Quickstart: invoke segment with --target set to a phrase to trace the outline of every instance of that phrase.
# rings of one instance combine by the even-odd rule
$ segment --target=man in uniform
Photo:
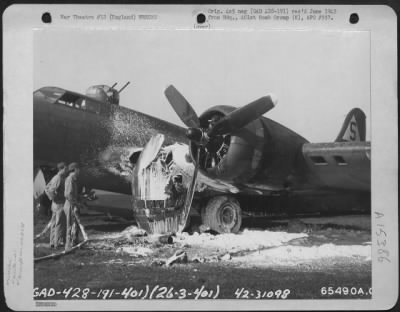
[[[51,208],[52,212],[52,215],[50,223],[50,245],[52,248],[56,248],[64,244],[65,234],[65,219],[63,211],[63,207],[65,202],[64,191],[64,186],[66,175],[67,170],[66,165],[63,161],[57,164],[58,172],[51,180],[46,186],[45,191],[46,195],[52,200]]]
[[[68,167],[69,174],[65,181],[65,198],[64,211],[66,218],[66,240],[65,249],[68,250],[74,245],[78,243],[79,230],[79,226],[77,222],[76,216],[79,212],[78,193],[78,179],[80,170],[77,163],[71,163]]]

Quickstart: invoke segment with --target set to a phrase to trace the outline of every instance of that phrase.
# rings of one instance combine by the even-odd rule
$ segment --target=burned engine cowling
[[[261,162],[265,143],[264,128],[260,118],[229,134],[213,137],[205,146],[200,149],[199,167],[201,172],[210,178],[223,180],[227,182],[241,183],[249,180],[256,174]],[[234,110],[234,107],[226,106],[216,106],[202,114],[200,118],[201,128],[206,129],[212,126],[218,120]],[[190,151],[193,159],[197,152],[198,145],[192,142],[190,144]]]
[[[233,185],[246,187],[250,189],[262,189],[268,191],[284,190],[287,186],[289,179],[297,176],[304,166],[304,160],[301,153],[301,146],[308,141],[301,136],[280,124],[265,117],[260,117],[245,126],[219,138],[210,137],[210,142],[201,147],[199,166],[200,172],[212,180],[219,180]],[[200,116],[201,129],[208,129],[214,118],[221,118],[232,112],[236,108],[228,106],[217,106],[208,110]],[[190,150],[193,160],[197,152],[198,144],[190,142]],[[207,160],[214,157],[214,161]]]

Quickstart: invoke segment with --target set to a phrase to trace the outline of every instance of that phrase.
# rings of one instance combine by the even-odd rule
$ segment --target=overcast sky
[[[168,103],[163,93],[165,87],[172,83],[188,99],[199,115],[210,106],[222,104],[236,106],[244,105],[271,92],[278,96],[279,104],[265,115],[294,130],[312,142],[329,142],[336,138],[346,114],[354,107],[360,107],[367,114],[367,140],[370,136],[370,66],[369,37],[367,32],[272,31],[226,31],[194,30],[170,31],[166,30],[126,31],[64,31],[44,30],[35,32],[34,71],[34,87],[55,86],[82,93],[91,85],[117,83],[120,88],[127,80],[132,82],[121,94],[120,105],[158,117],[183,126]]]

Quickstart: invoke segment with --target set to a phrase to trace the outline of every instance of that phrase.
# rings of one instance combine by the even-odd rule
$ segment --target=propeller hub
[[[203,133],[200,128],[188,128],[186,131],[186,135],[188,139],[195,142],[200,143],[201,139],[202,139]]]
[[[199,145],[206,145],[209,141],[209,137],[206,132],[199,128],[189,128],[186,130],[186,134],[187,138],[193,142],[194,142]]]

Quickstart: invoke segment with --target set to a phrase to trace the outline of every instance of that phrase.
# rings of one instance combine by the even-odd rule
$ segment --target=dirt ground
[[[338,217],[283,219],[244,219],[240,234],[215,234],[197,232],[199,221],[194,218],[192,230],[173,237],[173,244],[161,243],[158,237],[142,235],[133,221],[117,218],[109,219],[104,214],[91,213],[80,216],[90,240],[80,249],[72,253],[58,258],[36,262],[34,266],[34,297],[41,300],[72,299],[205,299],[213,298],[224,299],[279,299],[320,298],[371,298],[371,249],[370,216],[363,215]],[[48,235],[35,241],[35,258],[53,253],[48,244]],[[43,217],[36,219],[35,234],[39,233],[49,220]],[[170,259],[174,255],[180,256],[175,262]]]

